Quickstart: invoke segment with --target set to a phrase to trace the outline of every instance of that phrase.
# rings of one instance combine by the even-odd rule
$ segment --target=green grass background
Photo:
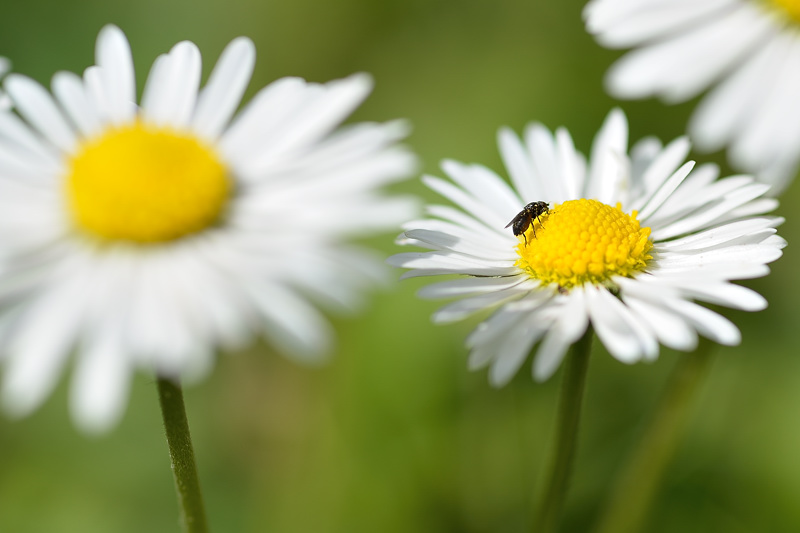
[[[223,354],[210,377],[185,392],[211,527],[217,532],[526,532],[532,495],[540,479],[553,428],[560,373],[544,385],[532,382],[527,365],[510,385],[498,390],[488,387],[485,372],[468,373],[463,339],[478,320],[447,326],[432,326],[428,316],[439,304],[417,300],[414,292],[428,281],[410,280],[376,292],[369,308],[357,317],[332,317],[338,332],[338,350],[323,368],[303,368],[258,345],[237,354]],[[93,61],[95,35],[106,22],[120,25],[132,43],[140,86],[154,58],[183,38],[195,41],[203,52],[206,75],[226,43],[240,34],[253,38],[259,54],[250,94],[275,78],[292,74],[321,82],[362,70],[374,74],[376,89],[352,120],[409,119],[415,128],[407,143],[420,155],[423,171],[436,174],[442,157],[483,163],[502,172],[494,134],[504,124],[518,131],[531,120],[570,128],[579,149],[587,153],[593,135],[615,102],[603,93],[602,75],[619,53],[599,48],[583,30],[580,1],[332,0],[133,1],[127,2],[33,0],[4,4],[0,21],[0,53],[13,59],[14,69],[46,83],[57,69],[80,72]],[[769,298],[770,308],[757,314],[725,311],[743,330],[742,346],[718,349],[711,372],[699,395],[684,438],[666,475],[646,532],[795,532],[800,530],[800,363],[797,353],[798,254],[791,244],[800,231],[797,183],[783,197],[780,212],[789,219],[780,231],[791,243],[769,277],[747,283]],[[11,533],[66,532],[177,532],[176,504],[153,378],[139,374],[122,423],[106,437],[88,438],[76,432],[68,418],[66,377],[44,407],[22,422],[0,417],[0,531]],[[624,366],[596,344],[590,367],[579,451],[563,531],[586,532],[599,510],[611,481],[674,365],[676,353],[664,350],[656,363]],[[669,106],[649,101],[621,103],[630,120],[631,140],[653,133],[668,141],[682,133],[693,104]],[[397,252],[390,234],[368,241],[386,255]],[[396,189],[432,198],[416,177]],[[700,155],[698,161],[723,160],[719,155]]]

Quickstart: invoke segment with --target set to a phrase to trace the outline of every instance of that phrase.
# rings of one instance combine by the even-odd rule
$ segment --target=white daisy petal
[[[397,254],[386,261],[391,265],[406,268],[456,268],[468,266],[473,266],[478,268],[493,269],[506,269],[513,268],[515,274],[518,269],[514,266],[514,260],[494,260],[467,256],[455,253],[445,252],[433,252],[427,253],[409,252],[411,253]]]
[[[425,209],[429,214],[452,222],[476,233],[484,235],[488,235],[496,239],[499,237],[505,237],[511,239],[506,229],[493,226],[486,225],[472,217],[467,215],[460,211],[449,206],[435,205],[428,205]],[[514,240],[509,240],[510,245]]]
[[[626,364],[657,359],[660,344],[686,352],[697,347],[698,333],[724,345],[740,342],[739,330],[727,319],[697,304],[694,300],[750,311],[763,310],[767,301],[753,290],[730,283],[734,280],[761,277],[769,272],[768,264],[780,257],[786,243],[774,229],[784,221],[781,217],[758,216],[777,207],[776,200],[763,197],[770,188],[745,175],[718,179],[718,166],[684,161],[691,148],[685,137],[664,145],[652,137],[636,144],[632,154],[628,155],[627,123],[621,111],[613,110],[595,138],[586,181],[586,164],[565,130],[558,130],[554,139],[542,125],[529,125],[524,146],[509,129],[501,129],[497,140],[515,190],[499,182],[497,175],[479,166],[447,161],[442,165],[452,182],[425,175],[422,182],[457,206],[427,206],[430,217],[408,221],[398,244],[422,247],[429,251],[397,254],[388,260],[389,264],[409,269],[401,278],[444,275],[458,277],[423,287],[418,294],[424,298],[457,298],[434,313],[433,322],[450,322],[465,319],[478,312],[493,312],[468,335],[469,369],[489,367],[490,383],[499,387],[511,379],[538,341],[532,368],[534,380],[544,381],[555,373],[569,348],[581,338],[590,323],[611,356]],[[527,207],[516,214],[514,231],[497,231],[504,219],[498,214],[509,208],[517,193],[524,202],[534,193],[548,205],[544,213]],[[629,0],[611,0],[625,7]]]
[[[512,218],[520,209],[523,205],[520,200],[500,177],[484,167],[477,165],[465,166],[451,160],[444,160],[441,167],[453,181],[474,197],[479,197],[481,201],[495,212],[507,218]]]
[[[263,285],[253,296],[255,302],[267,321],[265,325],[277,347],[288,355],[307,362],[319,361],[330,349],[332,334],[330,327],[316,310],[294,294],[276,285],[269,286]]]
[[[108,117],[113,123],[122,124],[133,119],[135,111],[136,90],[134,76],[133,61],[129,44],[123,32],[116,26],[108,25],[101,30],[96,43],[96,63],[102,70],[102,80],[104,87],[104,94],[107,95]]]
[[[0,137],[3,141],[3,147],[7,152],[15,154],[17,158],[24,158],[29,163],[42,165],[41,170],[45,172],[49,169],[58,170],[61,164],[60,157],[56,149],[50,144],[46,143],[31,130],[29,126],[12,113],[0,111]]]
[[[544,185],[540,182],[533,168],[532,162],[520,140],[509,128],[501,128],[498,133],[498,145],[515,188],[519,192],[522,203],[545,197]]]
[[[663,148],[662,142],[657,137],[646,137],[636,142],[630,149],[631,171],[631,176],[634,186],[640,186],[645,172],[651,165],[656,158],[660,155]]]
[[[592,0],[585,6],[583,14],[589,29],[594,33],[604,32],[620,20],[626,21],[632,19],[636,21],[636,16],[647,16],[647,11],[641,3],[624,0]],[[697,18],[701,18],[708,13],[713,13],[735,4],[738,0],[708,0],[700,4],[694,0],[662,0],[649,2],[650,6],[657,8],[657,13],[665,16],[669,13],[676,12],[683,15],[687,21]]]
[[[603,3],[597,2],[590,2],[587,6],[584,13],[594,23],[590,31],[597,34],[598,41],[604,46],[611,48],[624,48],[641,44],[663,37],[675,31],[680,31],[703,18],[715,15],[724,14],[724,9],[732,4],[734,0],[708,0],[701,2],[684,1],[680,2],[674,1],[670,2],[650,3],[656,5],[657,9],[640,9],[632,11],[625,16],[618,16],[607,19],[605,25],[599,24],[592,11],[592,7]],[[632,7],[636,4],[630,3]]]
[[[468,194],[460,188],[456,187],[445,181],[431,176],[423,176],[423,182],[430,188],[464,209],[489,227],[496,227],[500,228],[505,227],[508,221],[505,216],[498,213],[489,207],[485,205],[478,199]]]
[[[735,208],[726,215],[720,218],[716,223],[722,223],[746,217],[768,213],[775,210],[779,205],[777,200],[773,198],[760,198]],[[774,189],[770,188],[769,192],[772,193]]]
[[[747,311],[759,311],[767,308],[767,302],[765,298],[751,289],[737,285],[726,283],[711,284],[707,283],[682,283],[680,287],[682,291],[692,297],[709,303],[726,306],[732,308]]]
[[[769,186],[758,184],[753,184],[739,189],[727,195],[713,206],[677,221],[665,227],[661,227],[653,232],[653,238],[663,240],[691,232],[703,229],[716,222],[727,213],[736,208],[746,204],[767,192]]]
[[[492,292],[513,287],[523,282],[526,278],[521,276],[508,277],[486,278],[482,277],[470,278],[464,278],[446,281],[425,286],[418,291],[418,295],[422,298],[428,298],[433,299]]]
[[[372,90],[373,83],[371,77],[365,74],[357,74],[345,79],[339,80],[326,84],[325,89],[316,99],[312,99],[299,117],[295,120],[292,128],[270,145],[268,151],[260,155],[261,158],[271,156],[273,152],[289,151],[303,145],[311,144],[327,134],[355,109],[366,97]]]
[[[727,319],[716,313],[694,303],[682,300],[673,300],[665,303],[669,308],[678,313],[693,324],[700,333],[714,341],[726,345],[738,345],[741,341],[741,334],[734,324]]]
[[[698,268],[706,265],[717,264],[746,263],[766,264],[776,260],[782,255],[781,248],[777,246],[770,246],[766,247],[759,244],[748,244],[738,245],[687,254],[681,254],[665,252],[660,257],[660,266],[665,269],[670,268]]]
[[[509,256],[508,251],[500,248],[493,252],[491,247],[482,246],[481,239],[465,239],[458,236],[443,232],[425,229],[407,230],[406,236],[417,241],[428,244],[434,249],[451,251],[456,253],[478,257],[483,256],[488,259],[501,261],[508,260]]]
[[[694,162],[692,161],[686,163],[679,169],[673,173],[670,177],[651,197],[647,199],[647,203],[643,207],[639,214],[640,218],[645,221],[658,210],[669,197],[686,178],[694,167]]]
[[[754,279],[767,275],[770,271],[769,267],[764,264],[747,262],[718,262],[720,263],[706,264],[683,263],[674,267],[668,267],[660,266],[658,270],[658,276],[665,278],[675,277],[684,278],[689,272],[694,279],[708,280],[706,279],[717,280],[725,279],[734,280]]]
[[[734,138],[738,129],[743,127],[750,114],[750,106],[768,95],[772,89],[775,77],[781,73],[780,65],[788,54],[791,40],[788,35],[778,34],[757,50],[751,58],[744,62],[742,67],[712,90],[707,97],[700,102],[689,123],[689,130],[696,142],[698,148],[708,151],[718,150]]]
[[[585,179],[585,165],[580,154],[575,149],[572,138],[567,130],[563,128],[559,128],[556,132],[556,145],[558,153],[558,165],[560,170],[559,174],[563,180],[564,197],[552,199],[555,201],[562,201],[580,196],[581,192],[583,191]]]
[[[515,243],[516,239],[509,234],[502,235],[507,238],[498,239],[500,236],[496,231],[491,231],[486,227],[476,222],[467,227],[437,219],[431,219],[427,220],[415,220],[404,224],[403,227],[416,228],[409,231],[424,230],[445,233],[458,240],[466,240],[480,243],[480,245],[485,246],[490,253],[494,253],[503,258],[508,259],[513,257],[509,252],[509,245]]]
[[[618,62],[609,72],[607,83],[611,93],[623,98],[638,98],[660,94],[667,102],[679,102],[692,97],[706,87],[750,49],[759,45],[772,29],[772,20],[744,3],[739,9],[731,10],[695,29],[631,53]],[[714,54],[698,55],[696,50],[709,48],[719,41],[727,42],[728,46],[718,48]]]
[[[41,296],[26,312],[10,341],[8,365],[3,382],[3,401],[7,410],[17,416],[24,416],[37,408],[51,392],[64,365],[76,333],[76,328],[84,316],[79,303],[88,288],[89,275],[77,274],[72,264],[72,275],[56,290]],[[42,335],[40,331],[47,331],[48,335]]]
[[[503,307],[486,320],[480,323],[467,339],[466,346],[471,349],[468,360],[468,368],[473,371],[487,366],[498,357],[497,344],[502,341],[505,335],[528,319],[527,314],[515,312],[509,312],[507,308]]]
[[[761,104],[760,112],[751,118],[750,124],[731,144],[730,158],[733,163],[744,168],[767,168],[774,160],[784,158],[795,159],[800,148],[800,134],[796,125],[800,118],[800,113],[793,104],[800,87],[800,37],[794,36],[784,61],[779,70],[780,74],[774,81],[774,86],[770,92],[766,101]]]
[[[576,288],[557,310],[552,327],[544,338],[535,356],[533,368],[533,376],[536,381],[546,381],[557,370],[568,348],[584,334],[589,322],[583,288]]]
[[[489,382],[496,387],[500,387],[506,384],[521,367],[528,355],[533,345],[547,329],[532,317],[528,316],[509,331],[502,343],[498,347],[498,354],[493,362],[489,372]]]
[[[192,127],[197,133],[210,139],[214,139],[219,136],[233,115],[251,78],[255,62],[255,46],[250,39],[241,37],[232,41],[225,49],[210,76],[208,82],[199,96],[196,109],[192,119]]]
[[[189,124],[197,97],[201,66],[200,52],[193,43],[185,41],[175,45],[167,55],[158,58],[148,78],[143,97],[142,106],[143,115],[155,124],[161,126],[183,127]]]
[[[173,58],[168,54],[163,54],[158,56],[154,62],[146,79],[141,101],[142,116],[155,124],[164,124],[163,116],[170,111],[165,103],[170,104],[169,98],[170,94],[169,77],[172,67]]]
[[[553,137],[547,128],[536,122],[527,126],[525,130],[525,141],[535,173],[543,187],[543,197],[554,202],[558,202],[567,198],[562,185],[562,180],[557,165],[557,155]],[[534,198],[529,201],[538,199]]]
[[[101,433],[116,425],[124,411],[130,385],[131,363],[126,357],[118,336],[108,335],[104,338],[95,340],[89,344],[79,358],[71,388],[70,408],[73,417],[79,428],[88,433]]]
[[[672,197],[667,200],[658,211],[647,220],[655,232],[670,224],[681,220],[694,213],[700,213],[717,204],[729,194],[753,183],[753,179],[748,176],[738,176],[728,177],[714,182],[706,181],[709,176],[714,176],[716,172],[704,172],[699,176],[700,168],[687,177]],[[715,223],[722,223],[729,220],[741,218],[737,211],[742,207],[735,207],[714,220]],[[745,208],[750,209],[763,200],[760,199],[744,204]],[[767,210],[774,209],[774,205]]]
[[[654,194],[658,186],[664,183],[668,176],[675,172],[688,155],[690,148],[690,144],[687,138],[681,137],[672,142],[662,150],[654,157],[641,176],[641,183],[644,188],[644,194]],[[641,209],[641,206],[632,206],[632,209]]]
[[[59,173],[57,169],[48,168],[47,165],[51,161],[36,161],[35,157],[31,154],[22,152],[14,146],[2,146],[0,149],[0,170],[5,178],[15,180],[17,185],[28,186],[28,187],[35,186],[50,182]]]
[[[623,183],[624,177],[629,170],[624,168],[621,159],[627,151],[628,137],[627,121],[620,109],[614,109],[608,115],[600,131],[595,138],[592,147],[588,181],[585,192],[582,196],[593,198],[605,203],[609,202],[611,197]]]
[[[258,147],[267,144],[280,133],[280,126],[299,109],[306,100],[311,89],[303,79],[289,77],[278,80],[261,89],[235,118],[220,140],[220,148],[228,159],[235,162],[249,155]]]
[[[614,303],[614,299],[603,298],[604,288],[587,290],[587,306],[592,323],[598,336],[611,354],[621,362],[629,364],[638,361],[642,356],[640,343],[626,320],[622,316],[623,311],[618,304]]]
[[[697,336],[694,329],[690,327],[681,317],[665,309],[657,303],[635,297],[624,296],[623,301],[638,316],[645,321],[661,343],[669,347],[677,350],[690,351],[695,349],[697,345]]]
[[[70,72],[58,72],[54,77],[52,83],[53,92],[67,115],[84,137],[92,136],[101,130],[101,122],[80,77]]]
[[[436,311],[432,317],[433,322],[438,323],[445,323],[459,321],[472,314],[481,310],[493,307],[500,304],[522,296],[525,293],[513,286],[507,289],[501,289],[488,293],[469,296],[449,304]]]
[[[30,78],[17,74],[11,74],[6,78],[5,87],[8,94],[14,102],[15,107],[26,120],[43,136],[55,146],[65,152],[73,150],[77,142],[74,133],[51,97],[43,87]]]
[[[738,238],[743,235],[747,235],[780,225],[784,220],[780,217],[772,217],[768,218],[753,218],[725,224],[714,228],[659,244],[659,249],[669,251],[687,251],[707,249],[727,243]]]
[[[84,70],[83,80],[86,92],[88,96],[89,102],[99,119],[106,125],[111,123],[110,118],[112,114],[110,100],[110,95],[107,94],[107,89],[104,85],[102,70],[99,66],[91,66]]]

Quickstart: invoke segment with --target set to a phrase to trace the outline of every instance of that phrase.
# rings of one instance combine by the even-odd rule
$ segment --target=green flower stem
[[[702,340],[694,353],[681,354],[660,401],[638,445],[623,468],[599,521],[596,533],[634,533],[642,531],[644,523],[659,486],[663,473],[673,456],[693,406],[693,399],[704,380],[715,344],[706,340]]]
[[[194,455],[181,387],[170,380],[165,378],[158,378],[157,382],[160,402],[170,456],[172,470],[178,496],[180,511],[180,521],[184,533],[207,533],[208,530],[195,462]]]
[[[574,346],[565,363],[564,376],[559,400],[558,417],[554,447],[543,493],[533,520],[533,532],[538,533],[549,533],[557,530],[568,487],[577,441],[578,427],[591,347],[593,338],[593,329],[589,327],[582,338]]]

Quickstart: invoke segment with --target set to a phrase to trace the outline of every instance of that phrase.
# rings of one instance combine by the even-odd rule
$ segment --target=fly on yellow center
[[[137,123],[110,130],[80,146],[70,163],[66,184],[69,209],[76,225],[83,232],[105,241],[125,241],[146,244],[173,240],[205,229],[219,221],[231,193],[232,185],[226,167],[213,150],[191,134]]]
[[[789,17],[795,24],[800,24],[800,0],[767,0],[767,4],[771,5]]]
[[[541,216],[541,222],[535,220],[526,233],[527,246],[521,235],[519,244],[516,248],[519,258],[516,265],[526,271],[532,278],[541,280],[545,284],[556,283],[561,287],[568,288],[586,283],[602,284],[615,275],[628,276],[643,271],[652,257],[649,253],[653,245],[649,238],[650,227],[641,228],[635,211],[630,215],[623,212],[620,203],[613,207],[594,200],[571,200],[555,206],[546,214]],[[533,238],[534,228],[537,234]]]

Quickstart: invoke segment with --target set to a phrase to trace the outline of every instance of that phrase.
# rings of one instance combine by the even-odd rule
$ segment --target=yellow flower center
[[[83,144],[71,160],[66,186],[69,209],[78,228],[95,237],[104,240],[119,240],[140,243],[154,243],[168,241],[205,229],[218,221],[230,195],[232,186],[226,167],[212,149],[190,134],[147,125],[138,122],[109,131]]]
[[[767,3],[781,11],[796,23],[800,24],[800,0],[767,0]]]
[[[519,258],[516,265],[526,271],[532,278],[541,280],[545,284],[556,283],[561,287],[568,288],[586,283],[602,284],[615,275],[628,276],[643,271],[652,256],[648,254],[653,245],[649,238],[650,227],[641,228],[635,211],[630,215],[623,212],[620,203],[613,207],[595,200],[579,199],[558,204],[547,214],[540,216],[541,223],[535,220],[526,233],[527,246],[521,234],[519,244],[516,248]]]

